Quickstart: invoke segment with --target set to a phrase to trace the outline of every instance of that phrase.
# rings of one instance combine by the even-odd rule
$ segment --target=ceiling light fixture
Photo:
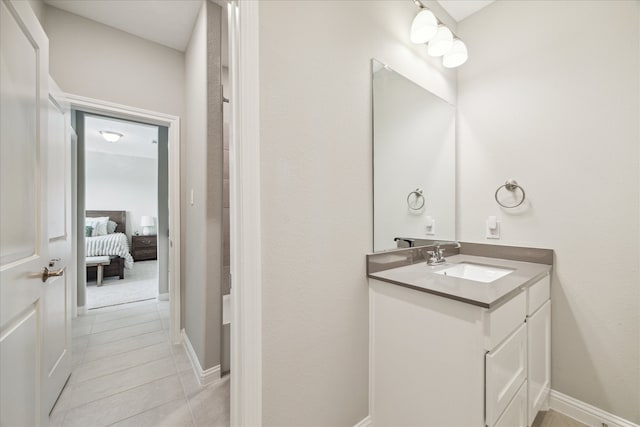
[[[100,131],[100,133],[105,140],[112,143],[116,142],[122,138],[123,134],[111,131]]]
[[[445,25],[439,20],[433,12],[424,6],[420,0],[412,0],[416,5],[420,9],[414,18],[411,27],[410,37],[412,42],[418,44],[427,43],[427,52],[430,56],[437,57],[443,56],[443,66],[446,68],[455,68],[465,63],[468,58],[468,51],[465,43],[461,40]]]

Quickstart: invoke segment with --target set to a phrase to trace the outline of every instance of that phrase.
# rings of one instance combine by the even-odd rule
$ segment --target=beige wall
[[[221,331],[222,327],[221,298],[222,268],[222,238],[223,186],[222,171],[223,165],[220,36],[221,7],[210,2],[203,2],[186,53],[186,119],[185,129],[187,142],[183,147],[185,179],[182,184],[183,202],[183,255],[182,284],[183,292],[182,309],[183,325],[204,370],[221,364]],[[190,197],[193,190],[193,205]]]
[[[636,423],[640,422],[640,377],[639,166],[639,1],[504,1],[495,3],[458,24],[458,33],[468,44],[471,59],[459,69],[458,94],[459,118],[459,240],[484,242],[484,222],[488,215],[497,215],[501,221],[502,240],[494,243],[553,248],[557,257],[552,287],[552,388]],[[508,178],[516,178],[526,189],[529,203],[525,209],[514,211],[500,210],[493,199],[494,190]]]
[[[183,116],[184,108],[184,53],[140,38],[104,25],[52,7],[46,6],[44,28],[50,40],[50,72],[62,90],[68,93],[89,97],[174,115]]]
[[[372,250],[372,178],[371,58],[377,58],[451,102],[456,98],[455,72],[444,70],[439,61],[426,57],[425,46],[412,46],[408,41],[409,26],[417,8],[409,1],[338,2],[318,1],[260,1],[260,107],[261,139],[263,302],[263,418],[265,426],[352,426],[368,415],[368,289],[365,268],[365,254]]]

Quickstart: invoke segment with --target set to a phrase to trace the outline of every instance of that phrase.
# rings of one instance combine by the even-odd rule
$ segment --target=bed
[[[112,211],[88,210],[85,214],[86,218],[108,217],[117,224],[115,233],[109,234],[105,236],[85,237],[85,257],[105,256],[109,256],[110,260],[110,264],[103,266],[103,277],[115,277],[124,278],[124,268],[130,268],[133,264],[133,259],[129,251],[129,244],[125,233],[126,227],[126,211]],[[98,267],[96,266],[86,267],[87,280],[96,280]]]

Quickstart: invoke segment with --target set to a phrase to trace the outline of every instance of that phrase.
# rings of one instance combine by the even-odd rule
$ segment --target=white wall
[[[458,24],[458,33],[468,44],[471,59],[459,69],[459,236],[462,241],[484,242],[484,221],[488,215],[497,215],[502,222],[502,240],[495,243],[553,248],[556,255],[552,289],[552,388],[636,423],[640,422],[640,376],[639,167],[639,1],[505,1],[497,2]],[[514,211],[500,210],[492,197],[496,187],[513,177],[527,189],[528,206]]]
[[[88,151],[85,156],[86,161],[85,184],[86,191],[85,200],[86,210],[127,210],[127,228],[126,233],[129,238],[136,231],[142,232],[140,225],[141,216],[146,215],[152,216],[157,220],[157,160],[155,159],[126,156]]]
[[[263,426],[350,426],[368,415],[368,291],[364,255],[372,250],[372,161],[371,58],[376,58],[450,102],[456,98],[455,72],[444,70],[439,61],[427,57],[424,46],[413,46],[408,42],[410,25],[417,8],[410,1],[338,2],[314,1],[260,1],[260,89],[263,297]]]
[[[45,14],[44,27],[50,41],[50,73],[62,90],[68,93],[109,101],[168,114],[183,115],[184,107],[184,53],[143,39],[85,18],[48,6]]]

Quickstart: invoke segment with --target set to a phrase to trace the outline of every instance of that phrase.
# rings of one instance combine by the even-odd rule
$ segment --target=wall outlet
[[[495,216],[491,216],[487,218],[486,225],[486,239],[500,239],[500,223]]]
[[[426,216],[425,234],[428,235],[435,235],[435,225],[436,221],[430,216]]]

